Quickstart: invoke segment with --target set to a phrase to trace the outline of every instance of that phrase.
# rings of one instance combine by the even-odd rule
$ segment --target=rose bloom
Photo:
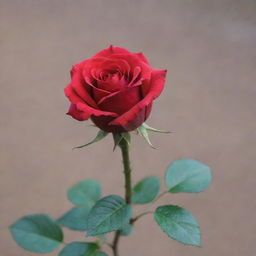
[[[152,68],[149,64],[143,53],[132,53],[123,48],[110,46],[109,48],[101,51],[89,59],[74,65],[71,71],[71,81],[65,89],[65,94],[71,102],[69,110],[67,114],[80,121],[86,120],[90,118],[99,128],[107,132],[112,132],[116,133],[134,130],[142,124],[147,119],[151,112],[153,100],[159,96],[163,89],[167,70],[157,70]]]

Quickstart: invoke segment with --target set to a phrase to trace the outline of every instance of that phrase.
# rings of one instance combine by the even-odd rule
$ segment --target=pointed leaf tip
[[[137,129],[139,133],[145,140],[150,146],[151,147],[154,149],[156,149],[152,144],[149,138],[149,136],[146,128],[142,125],[141,126],[137,128]]]
[[[99,131],[94,139],[87,143],[83,145],[72,148],[75,149],[79,149],[90,145],[101,140],[108,135],[108,132],[102,131],[104,130],[99,130]]]
[[[167,133],[165,134],[172,133],[171,131],[161,130],[151,127],[145,123],[144,123],[141,125],[149,131],[161,133]]]

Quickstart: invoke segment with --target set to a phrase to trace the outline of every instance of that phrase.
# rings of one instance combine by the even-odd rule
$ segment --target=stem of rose
[[[131,175],[131,171],[129,155],[129,146],[128,142],[124,139],[122,139],[119,144],[120,148],[121,148],[123,164],[124,173],[125,181],[125,200],[127,204],[131,204],[132,188]],[[113,242],[112,247],[114,256],[119,256],[118,249],[118,244],[120,237],[120,231],[116,231],[115,233]]]

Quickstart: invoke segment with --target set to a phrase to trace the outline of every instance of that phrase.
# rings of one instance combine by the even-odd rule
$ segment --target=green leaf
[[[95,256],[108,256],[105,252],[101,251],[98,251]]]
[[[141,125],[149,131],[161,133],[170,133],[172,132],[168,131],[156,129],[152,127],[151,127],[145,123],[144,123]]]
[[[132,231],[133,228],[131,224],[128,224],[124,226],[121,230],[120,235],[124,236],[128,236]]]
[[[97,252],[95,256],[109,256],[105,253],[106,252],[101,251]]]
[[[154,200],[158,194],[160,189],[160,182],[158,178],[154,176],[150,176],[145,178],[138,183],[137,183],[133,189],[132,200],[133,203],[138,204],[145,204],[150,202]]]
[[[100,234],[102,234],[121,229],[124,226],[129,223],[132,214],[131,207],[125,203],[125,200],[119,196],[115,195],[111,195],[103,198],[98,201],[92,209],[88,217],[88,231],[87,236],[94,236]]]
[[[211,171],[209,167],[204,164],[193,159],[180,159],[182,160],[177,160],[172,163],[167,169],[165,178],[165,182],[169,192],[176,193],[185,192],[190,193],[201,192],[205,190],[209,186],[211,182]]]
[[[108,255],[103,252],[99,251],[99,247],[98,244],[94,243],[80,242],[72,242],[63,248],[61,252],[60,251],[59,256],[106,256]]]
[[[161,206],[157,208],[154,214],[154,218],[162,230],[171,238],[177,241],[187,245],[200,246],[200,230],[199,225],[193,215],[184,209],[178,206],[172,205],[164,205],[166,206]]]
[[[63,238],[63,234],[61,228],[57,225],[53,219],[46,215],[40,214],[33,215],[29,215],[24,217],[20,219],[12,225],[10,226],[10,230],[13,237],[19,246],[29,251],[40,253],[47,253],[53,251],[58,248],[62,244]]]
[[[90,208],[84,207],[80,207],[76,208],[77,207],[73,208],[62,216],[57,220],[57,223],[62,226],[67,227],[73,230],[79,230],[83,231],[87,230],[87,220],[90,210]]]
[[[113,133],[114,145],[113,152],[120,143],[122,139],[126,140],[126,141],[130,146],[131,138],[130,133],[128,132],[125,132],[121,133]]]
[[[76,184],[68,190],[67,194],[68,198],[71,202],[77,206],[80,206],[90,208],[94,205],[101,195],[101,187],[100,183],[96,180],[92,179],[87,179],[89,180],[84,180]]]
[[[101,140],[108,135],[108,132],[102,131],[104,130],[99,130],[99,131],[94,139],[87,143],[83,145],[75,147],[72,149],[77,149],[85,147],[90,145]]]
[[[146,128],[142,125],[141,126],[137,128],[137,129],[139,133],[151,147],[155,149],[152,144],[149,138],[149,136]]]

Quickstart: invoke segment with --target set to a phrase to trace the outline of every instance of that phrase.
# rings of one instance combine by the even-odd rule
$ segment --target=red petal
[[[76,108],[76,105],[71,103],[69,110],[67,113],[67,114],[71,116],[75,119],[79,121],[87,120],[88,119],[88,115],[84,112],[80,111]]]
[[[134,83],[136,79],[137,79],[141,72],[141,68],[138,66],[136,66],[133,72],[133,76],[131,82],[130,80],[129,86],[134,86],[138,85],[138,82],[141,82],[141,79],[135,83]]]
[[[89,105],[93,107],[98,108],[96,103],[95,102],[91,97],[88,91],[87,90],[89,89],[85,82],[84,80],[83,82],[83,78],[80,72],[82,71],[78,71],[74,73],[73,74],[72,79],[69,85],[67,86],[70,87],[70,85],[77,96],[78,96],[85,102]],[[72,90],[69,88],[67,88],[67,92],[69,89],[71,94],[72,94]]]
[[[124,59],[128,63],[131,68],[131,72],[134,72],[137,66],[138,68],[138,65],[141,69],[141,77],[143,77],[145,79],[149,79],[153,70],[152,67],[151,67],[143,61],[135,54],[117,54],[116,53],[115,58]]]
[[[92,57],[108,57],[114,54],[129,54],[131,53],[127,50],[123,48],[117,47],[113,47],[115,46],[110,45],[110,47],[99,52]]]
[[[127,123],[137,119],[140,112],[141,113],[145,107],[150,105],[154,99],[158,97],[161,93],[164,87],[166,72],[165,70],[156,70],[152,72],[151,81],[151,86],[150,90],[143,100],[142,100],[128,111],[126,112],[122,115],[113,120],[110,124],[111,125],[121,125],[122,127],[126,127]]]
[[[130,87],[120,91],[116,92],[109,95],[103,98],[102,99],[98,104],[99,108],[105,111],[108,111],[117,113],[120,115],[124,113],[130,109],[135,105],[141,100],[139,87]]]
[[[77,103],[79,104],[76,104],[77,109],[81,111],[82,111],[87,114],[87,120],[91,115],[98,116],[108,116],[117,117],[118,115],[116,113],[108,111],[104,111],[95,109],[90,107],[90,106],[87,105],[82,103]]]
[[[65,89],[65,93],[66,95],[72,103],[68,113],[70,115],[74,118],[81,121],[82,120],[87,120],[91,115],[100,116],[100,115],[107,116],[117,117],[118,116],[116,113],[103,111],[96,109],[86,104],[75,92],[71,86],[67,86]]]
[[[141,60],[147,64],[149,64],[148,60],[146,58],[142,52],[138,52],[140,53],[135,53]]]
[[[92,79],[88,77],[85,77],[85,80],[87,84],[91,87],[92,91],[92,95],[95,101],[97,102],[99,101],[104,97],[110,94],[111,93],[107,91],[100,88],[97,88],[97,87],[93,85]]]

